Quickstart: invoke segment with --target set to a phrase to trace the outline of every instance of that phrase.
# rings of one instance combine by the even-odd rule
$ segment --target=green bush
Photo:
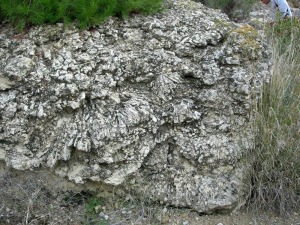
[[[112,16],[117,16],[123,18],[127,17],[132,13],[137,13],[148,14],[161,10],[161,4],[163,0],[0,0],[0,18],[13,24],[20,30],[24,29],[27,26],[46,24],[54,24],[58,22],[70,23],[71,22],[76,22],[80,28],[84,29],[99,24],[109,17]]]
[[[295,20],[284,20],[275,23],[267,29],[268,39],[273,48],[273,52],[272,61],[273,65],[270,83],[264,86],[261,98],[257,104],[256,113],[256,122],[255,133],[256,149],[251,153],[252,169],[251,173],[252,187],[252,193],[250,201],[250,205],[259,208],[271,209],[283,215],[292,210],[298,209],[300,202],[300,50],[299,52],[300,30],[299,21]]]

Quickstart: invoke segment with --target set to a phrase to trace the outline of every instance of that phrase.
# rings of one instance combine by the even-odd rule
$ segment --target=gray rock
[[[243,198],[245,187],[244,180],[244,167],[241,162],[243,152],[253,148],[251,124],[251,106],[259,88],[269,77],[268,50],[254,29],[244,24],[235,24],[229,21],[226,15],[214,10],[209,10],[201,4],[188,1],[175,0],[169,2],[169,8],[162,13],[145,17],[138,15],[123,21],[112,18],[92,31],[80,31],[74,28],[66,28],[61,25],[31,28],[21,39],[16,39],[9,28],[1,27],[0,38],[0,79],[4,81],[0,86],[0,159],[9,167],[20,170],[33,170],[37,168],[47,168],[57,174],[79,184],[97,183],[120,187],[164,204],[191,208],[200,212],[210,213],[216,210],[233,210]]]

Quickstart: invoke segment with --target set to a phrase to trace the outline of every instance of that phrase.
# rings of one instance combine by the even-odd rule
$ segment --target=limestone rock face
[[[253,147],[251,128],[251,106],[258,89],[269,76],[268,51],[253,28],[229,22],[227,16],[195,2],[174,0],[170,2],[165,12],[152,16],[135,16],[125,20],[111,19],[104,24],[88,31],[80,31],[74,28],[66,28],[61,25],[32,28],[25,34],[17,34],[7,27],[2,27],[0,35],[0,159],[9,167],[20,170],[30,170],[45,168],[76,183],[94,182],[120,187],[143,195],[152,200],[171,205],[191,208],[200,212],[210,213],[219,210],[232,210],[237,206],[244,193],[242,154]]]

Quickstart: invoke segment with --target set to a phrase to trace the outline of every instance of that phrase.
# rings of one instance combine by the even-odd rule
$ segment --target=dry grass
[[[86,197],[83,193],[66,191],[62,186],[63,182],[61,179],[52,180],[53,176],[47,176],[46,172],[41,173],[37,172],[28,173],[24,171],[21,175],[15,171],[5,170],[0,170],[0,224],[10,224],[19,225],[36,224],[71,224],[75,221],[80,221],[84,216],[84,212],[86,201]]]
[[[36,172],[16,171],[6,169],[2,171],[0,167],[0,224],[25,225],[60,224],[64,225],[69,224],[75,225],[80,224],[92,225],[93,224],[101,225],[116,224],[122,225],[129,224],[160,224],[162,220],[165,220],[169,218],[166,214],[165,206],[153,204],[142,196],[137,196],[132,193],[125,193],[124,196],[116,195],[113,192],[103,197],[96,192],[86,192],[84,188],[72,188],[68,182],[45,171]]]
[[[249,205],[254,208],[259,209],[267,209],[277,212],[282,215],[286,215],[290,212],[299,208],[300,202],[300,51],[299,47],[300,35],[300,28],[298,22],[282,21],[275,24],[268,30],[269,40],[272,45],[273,51],[272,59],[273,67],[270,83],[265,85],[262,91],[262,95],[257,104],[256,113],[255,135],[256,146],[255,150],[248,156],[252,164],[251,178],[252,182],[252,191]]]
[[[53,225],[126,225],[157,225],[161,224],[178,225],[186,224],[193,225],[214,225],[218,224],[247,225],[251,224],[262,225],[280,225],[299,224],[300,218],[299,214],[293,215],[287,219],[282,219],[271,213],[265,213],[261,212],[258,214],[243,211],[234,214],[218,215],[204,215],[200,216],[197,212],[189,209],[182,209],[153,204],[149,200],[131,193],[127,193],[126,197],[112,196],[101,197],[96,195],[91,195],[85,192],[75,191],[73,192],[64,190],[63,180],[45,172],[30,172],[0,171],[0,224],[23,225],[27,224],[38,225],[46,224]]]

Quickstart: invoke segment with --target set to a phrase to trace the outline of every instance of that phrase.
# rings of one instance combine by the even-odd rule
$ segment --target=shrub
[[[118,16],[122,18],[129,16],[131,12],[148,14],[161,10],[161,4],[163,0],[0,0],[0,17],[3,21],[5,19],[15,25],[20,30],[24,29],[27,26],[46,24],[53,24],[60,22],[69,23],[75,21],[80,28],[84,29],[99,24],[109,17],[112,16]]]
[[[256,113],[256,121],[255,133],[256,149],[251,153],[252,169],[251,173],[252,183],[252,197],[249,202],[255,207],[269,209],[278,212],[283,215],[290,211],[298,208],[300,203],[300,53],[299,49],[300,33],[299,21],[295,20],[284,20],[276,23],[267,29],[268,38],[273,48],[273,52],[272,61],[273,65],[270,83],[264,86],[261,98],[257,104]]]

